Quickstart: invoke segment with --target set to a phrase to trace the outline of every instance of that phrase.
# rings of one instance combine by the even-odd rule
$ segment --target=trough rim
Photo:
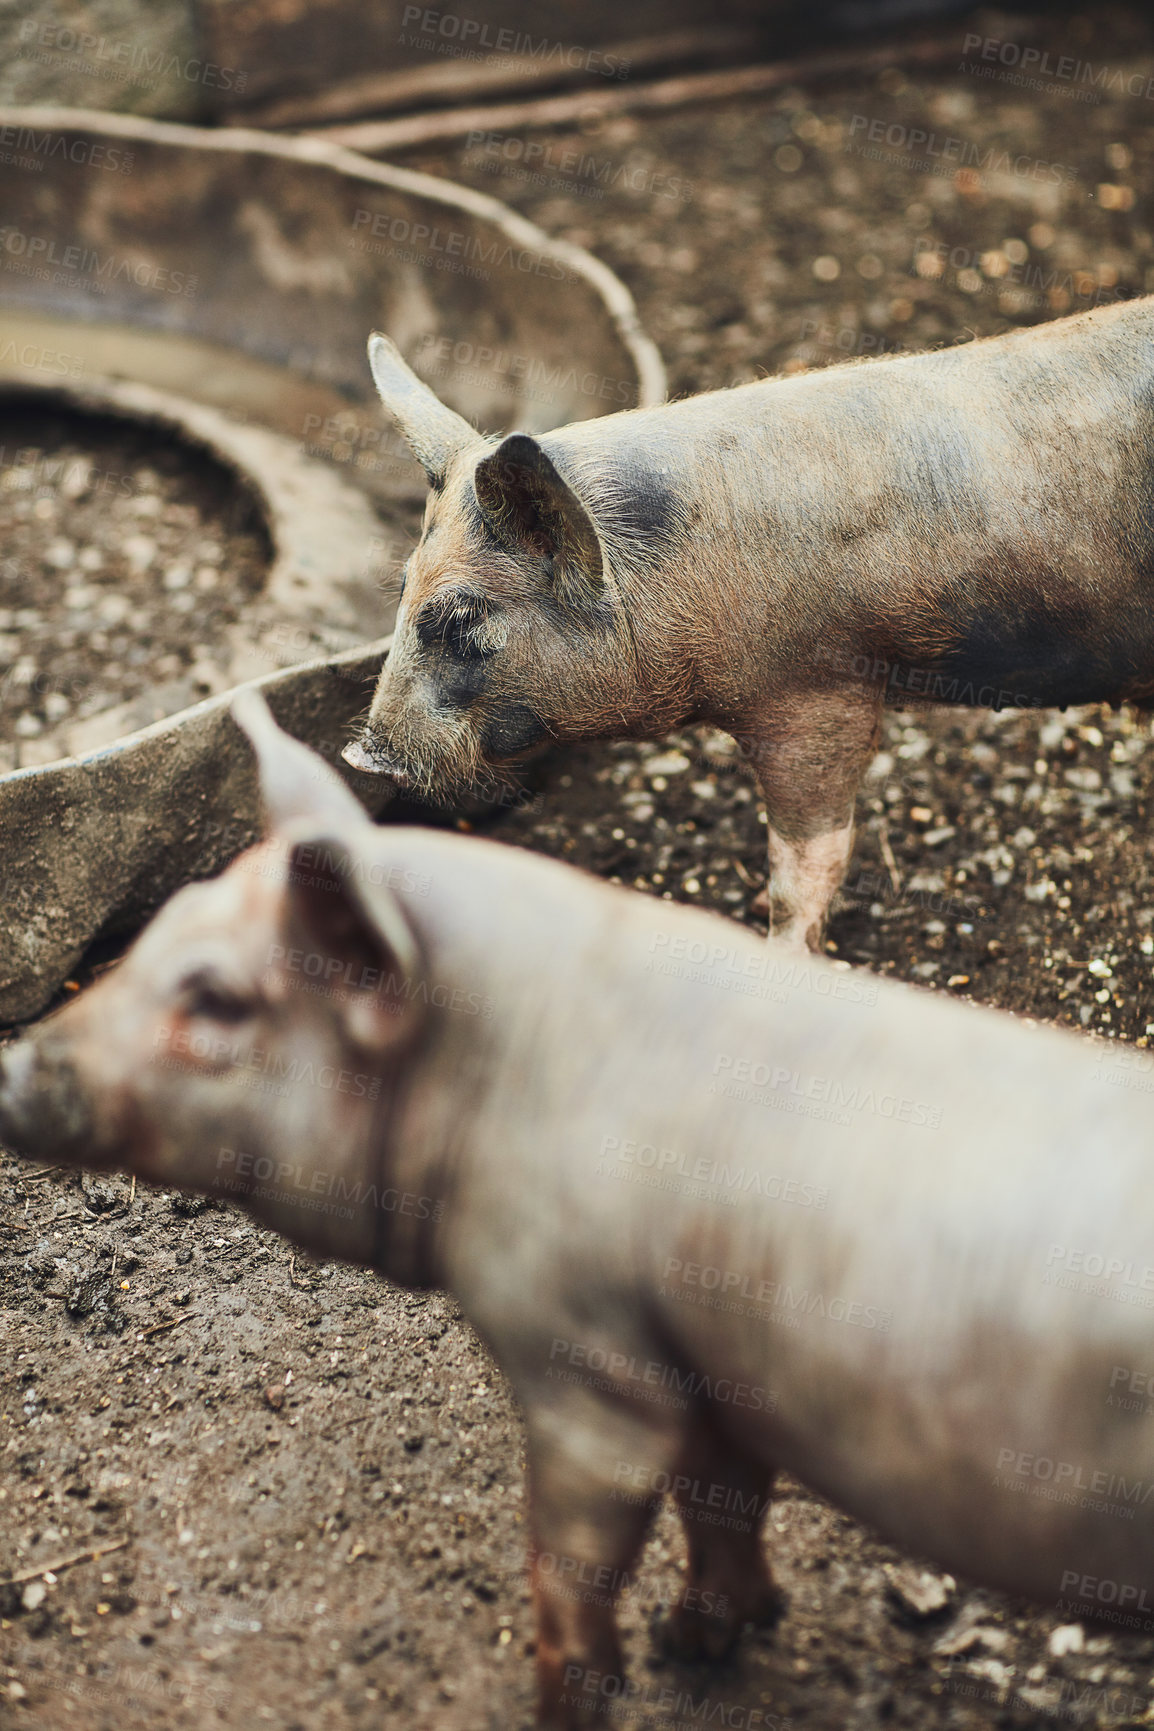
[[[250,127],[208,128],[82,108],[44,105],[0,105],[0,124],[105,134],[127,140],[191,147],[201,151],[242,152],[336,170],[348,177],[446,204],[495,225],[511,242],[561,263],[584,279],[606,306],[616,331],[637,370],[639,409],[656,406],[665,400],[669,383],[659,348],[642,327],[636,303],[629,289],[610,267],[582,246],[549,234],[493,196],[433,175],[372,160],[349,148],[311,136],[272,134]]]

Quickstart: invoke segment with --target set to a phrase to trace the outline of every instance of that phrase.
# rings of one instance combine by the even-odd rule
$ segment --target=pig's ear
[[[588,511],[536,440],[522,433],[510,434],[495,451],[478,462],[474,475],[475,494],[484,520],[499,542],[511,553],[532,555],[547,560],[552,581],[566,598],[578,602],[597,596],[604,587],[604,567],[600,541]]]
[[[410,368],[391,339],[375,331],[369,339],[368,352],[373,378],[384,406],[396,421],[433,488],[442,487],[451,459],[467,445],[478,443],[479,435],[469,423],[441,402],[435,394]]]
[[[282,730],[274,720],[263,696],[254,687],[241,688],[232,699],[231,714],[248,738],[257,756],[261,791],[268,827],[276,831],[301,822],[326,823],[368,822],[367,814],[345,783],[318,754]]]
[[[399,903],[383,879],[382,863],[342,832],[339,837],[323,834],[294,838],[289,850],[286,886],[286,928],[292,946],[301,946],[319,962],[308,970],[334,1006],[350,1039],[366,1051],[382,1051],[407,1035],[420,1012],[422,1000],[413,991],[423,969],[419,947]]]

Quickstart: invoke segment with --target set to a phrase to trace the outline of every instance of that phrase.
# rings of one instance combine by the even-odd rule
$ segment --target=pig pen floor
[[[503,1731],[531,1726],[531,1618],[523,1575],[524,1489],[519,1421],[498,1374],[448,1298],[399,1294],[363,1272],[310,1262],[227,1206],[131,1189],[123,1179],[31,1174],[0,1158],[0,1559],[18,1584],[0,1589],[0,1723],[42,1730],[272,1725],[291,1731],[351,1726]],[[492,189],[553,229],[590,243],[627,278],[683,392],[893,345],[924,346],[1010,327],[1153,286],[1154,108],[1106,90],[1094,105],[973,76],[951,63],[939,74],[881,75],[547,140],[555,150],[546,187],[483,146],[414,163]],[[859,809],[863,827],[830,945],[847,962],[1142,1048],[1154,1032],[1154,895],[1149,830],[1154,762],[1148,718],[1100,711],[1030,713],[894,712]],[[781,1625],[717,1668],[682,1668],[659,1659],[651,1628],[677,1580],[681,1543],[668,1510],[660,1517],[622,1616],[636,1698],[619,1721],[632,1727],[954,1728],[1136,1725],[1154,1718],[1154,1638],[1116,1634],[966,1586],[904,1559],[796,1485],[787,1487],[766,1533],[791,1605]],[[759,800],[725,738],[696,730],[652,745],[611,744],[569,753],[548,767],[538,802],[493,824],[491,833],[653,892],[745,917],[763,869]],[[1001,171],[923,173],[899,147],[881,162],[854,154],[858,115],[1006,149],[1072,171],[1065,181]],[[982,19],[976,29],[1151,75],[1154,36],[1136,12],[1107,9],[1081,19]],[[570,164],[583,157],[606,171],[584,187]]]

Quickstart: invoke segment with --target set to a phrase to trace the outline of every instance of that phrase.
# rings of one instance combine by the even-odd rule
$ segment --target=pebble
[[[137,573],[143,572],[153,563],[157,552],[157,543],[152,537],[141,534],[126,536],[122,543],[122,550],[129,563]]]
[[[63,537],[58,537],[50,543],[45,556],[47,563],[55,569],[63,570],[72,566],[76,559],[76,549],[73,542]]]
[[[1050,1632],[1048,1644],[1049,1653],[1054,1657],[1058,1658],[1081,1653],[1085,1645],[1084,1632],[1080,1624],[1061,1625]]]
[[[644,765],[644,771],[649,777],[677,775],[689,770],[691,766],[690,759],[682,753],[675,751],[669,751],[648,758]]]
[[[885,1571],[887,1588],[891,1598],[902,1611],[919,1618],[935,1617],[950,1604],[956,1591],[956,1582],[952,1576],[939,1574],[912,1564],[903,1563],[898,1565],[887,1565]]]

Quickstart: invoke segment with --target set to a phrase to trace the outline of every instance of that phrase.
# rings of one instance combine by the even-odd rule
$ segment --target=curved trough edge
[[[273,158],[330,167],[350,177],[436,201],[490,222],[514,244],[535,251],[585,278],[606,306],[621,341],[634,362],[638,379],[638,407],[652,407],[666,399],[668,380],[659,349],[643,329],[632,293],[610,268],[583,247],[551,235],[492,196],[427,174],[368,159],[351,149],[311,136],[273,135],[250,128],[211,129],[77,108],[40,105],[0,107],[0,124],[86,131],[135,141],[194,146],[199,150],[246,151]]]
[[[11,939],[0,984],[0,1023],[21,1021],[41,1012],[95,937],[129,928],[183,884],[216,871],[259,834],[259,793],[252,750],[228,711],[235,689],[255,688],[265,695],[278,722],[312,747],[332,751],[362,707],[393,641],[390,636],[343,653],[263,676],[178,713],[104,748],[51,766],[15,772],[0,780],[0,822],[8,868],[3,894],[4,922]],[[392,789],[375,777],[357,775],[334,756],[334,764],[374,816],[386,804]]]
[[[294,441],[258,425],[237,422],[212,407],[140,382],[95,376],[79,384],[48,383],[34,378],[0,379],[0,400],[34,397],[47,405],[123,419],[131,424],[159,426],[215,459],[253,496],[261,512],[272,547],[272,558],[260,594],[291,618],[305,605],[331,606],[334,591],[365,558],[372,542],[386,532],[365,494],[330,465],[306,455]]]

